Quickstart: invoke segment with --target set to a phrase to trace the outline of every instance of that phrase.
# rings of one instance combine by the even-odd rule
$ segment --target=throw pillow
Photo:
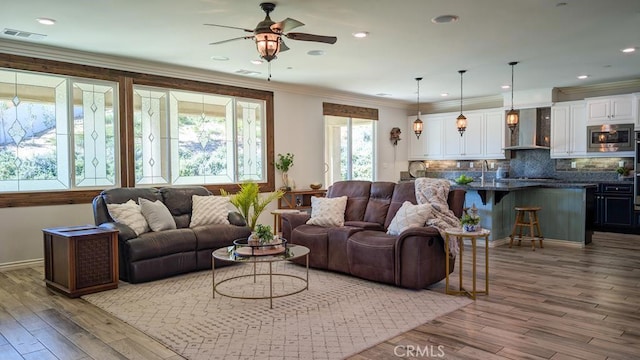
[[[146,220],[151,230],[155,232],[165,230],[176,229],[176,223],[167,207],[160,200],[154,201],[142,198],[139,198],[138,200],[142,214]]]
[[[387,234],[394,235],[398,235],[407,229],[413,227],[423,227],[426,221],[432,214],[430,204],[415,205],[408,201],[405,201],[392,220],[388,228]]]
[[[203,225],[218,224],[229,224],[228,218],[229,206],[230,201],[228,197],[209,195],[211,196],[206,196],[192,195],[192,212],[191,221],[189,226],[192,227]]]
[[[107,208],[111,217],[117,222],[119,222],[128,226],[138,235],[145,232],[149,231],[149,226],[144,216],[142,215],[140,206],[132,199],[122,204],[107,204]]]
[[[344,215],[347,203],[347,196],[343,196],[341,197],[333,198],[311,197],[311,207],[312,207],[310,219],[306,223],[308,224],[321,226],[325,227],[342,226],[344,225]]]

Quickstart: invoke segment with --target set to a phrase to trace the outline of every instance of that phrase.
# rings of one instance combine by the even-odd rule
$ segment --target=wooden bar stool
[[[541,210],[541,207],[515,207],[516,217],[512,232],[510,238],[509,248],[511,248],[517,233],[518,235],[518,243],[519,247],[523,238],[523,232],[527,226],[529,229],[529,237],[531,241],[532,250],[535,251],[535,239],[539,240],[540,248],[544,248],[543,243],[544,238],[541,231],[538,218],[537,211]],[[525,213],[527,216],[527,220],[525,223]]]

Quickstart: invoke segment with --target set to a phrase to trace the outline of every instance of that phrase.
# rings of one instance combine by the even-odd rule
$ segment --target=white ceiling
[[[640,77],[640,0],[563,0],[564,6],[558,0],[279,0],[271,17],[275,22],[290,17],[307,24],[292,31],[337,36],[338,40],[334,45],[300,41],[285,40],[290,49],[271,63],[272,81],[290,84],[301,84],[371,96],[381,93],[391,94],[385,98],[411,102],[416,100],[416,77],[423,77],[420,93],[422,102],[433,102],[460,98],[460,69],[467,69],[464,79],[464,98],[494,96],[505,92],[500,86],[511,82],[510,61],[521,61],[515,68],[515,90],[576,86],[630,79]],[[241,40],[213,46],[208,43],[248,35],[240,30],[203,26],[210,23],[253,29],[265,16],[258,4],[262,1],[230,0],[19,0],[0,10],[0,27],[48,35],[43,40],[19,40],[45,45],[160,62],[226,73],[248,70],[261,72],[256,77],[266,79],[268,72],[267,63],[256,65],[249,63],[258,57],[252,40]],[[430,19],[445,14],[458,15],[459,22],[435,25]],[[35,21],[39,16],[55,19],[56,25],[47,26]],[[370,37],[356,40],[351,34],[357,31],[369,31]],[[635,53],[625,54],[619,50],[628,47],[639,47]],[[324,56],[306,55],[309,50],[324,50]],[[229,61],[213,61],[211,56],[227,56]],[[590,74],[587,80],[577,80],[579,74]],[[443,92],[451,94],[448,98],[440,97]]]

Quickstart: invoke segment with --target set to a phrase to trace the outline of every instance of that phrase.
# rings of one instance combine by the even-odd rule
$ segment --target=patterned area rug
[[[269,309],[269,300],[247,300],[219,296],[212,298],[212,275],[210,270],[143,284],[130,284],[121,282],[117,289],[81,297],[112,314],[161,342],[188,359],[249,359],[258,358],[281,359],[340,359],[356,353],[470,303],[467,298],[450,296],[426,290],[414,291],[367,281],[345,275],[309,269],[309,289],[297,294],[273,299],[273,309]],[[254,285],[253,276],[225,282],[218,289],[235,296],[257,296],[268,294],[269,276],[258,276]],[[242,264],[216,269],[216,281],[235,276],[252,274],[253,266]],[[302,281],[291,277],[274,277],[274,296],[305,286]],[[305,268],[289,263],[274,263],[274,271],[305,277]],[[267,272],[268,268],[264,264],[258,271]]]

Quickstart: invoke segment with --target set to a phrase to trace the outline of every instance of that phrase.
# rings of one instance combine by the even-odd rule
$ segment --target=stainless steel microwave
[[[630,151],[635,151],[634,124],[613,124],[611,125],[607,125],[587,126],[587,152],[607,152]]]

